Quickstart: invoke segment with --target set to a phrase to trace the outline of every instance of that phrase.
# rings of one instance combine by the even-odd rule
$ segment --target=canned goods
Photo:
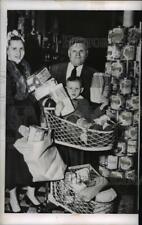
[[[99,166],[99,171],[101,175],[105,177],[109,177],[110,175],[110,171],[106,168],[102,166]]]
[[[115,59],[120,59],[121,55],[121,51],[119,47],[115,45],[109,45],[107,51],[107,60],[110,61],[117,60]]]
[[[124,176],[124,172],[120,171],[111,171],[110,173],[110,177],[121,178],[125,177]]]
[[[138,86],[139,80],[140,66],[139,62],[137,61],[134,62],[135,76],[136,74],[135,78],[135,82],[137,85],[135,86]]]
[[[124,43],[124,36],[125,38],[124,32],[124,28],[118,27],[119,28],[114,28],[114,29],[109,31],[108,36],[108,43],[111,44],[120,44]]]
[[[125,173],[125,177],[126,179],[135,180],[136,177],[135,170],[129,170],[131,171],[126,171]]]
[[[136,52],[136,61],[140,62],[141,58],[141,46],[140,43],[137,47]]]
[[[123,96],[119,94],[115,95],[112,95],[111,98],[110,104],[112,109],[116,110],[120,110],[122,106],[123,106],[125,101]]]
[[[137,152],[137,141],[135,140],[128,140],[127,149],[127,154],[131,154],[129,155],[134,154]]]
[[[135,86],[133,86],[132,89],[132,93],[138,95],[139,93],[138,88]]]
[[[123,64],[118,60],[117,62],[113,62],[111,66],[112,76],[116,77],[118,79],[123,72]]]
[[[125,130],[125,139],[129,139],[136,140],[138,136],[138,127],[136,126],[130,126],[129,128]]]
[[[134,67],[135,61],[121,61],[122,64],[123,62],[124,72],[123,74],[126,74],[127,72],[129,78],[130,77],[134,77]]]
[[[133,165],[133,158],[129,156],[123,156],[119,158],[119,168],[122,170],[127,171],[131,169],[132,169]]]
[[[122,52],[122,58],[120,59],[125,60],[134,60],[135,58],[135,46],[133,45],[127,45],[123,47]]]
[[[136,74],[133,85],[132,90],[133,95],[137,96],[138,94],[139,96],[139,88],[140,80],[138,76]]]
[[[126,142],[118,142],[117,147],[114,151],[117,156],[122,156],[126,154]]]
[[[138,124],[139,122],[139,111],[135,111],[137,112],[134,112],[133,119],[133,124]]]
[[[105,73],[107,74],[111,74],[111,62],[106,62],[105,65]]]
[[[112,92],[115,93],[119,90],[118,89],[119,83],[117,79],[114,77],[113,76],[111,80]]]
[[[125,110],[121,112],[120,113],[118,117],[118,120],[121,124],[123,126],[130,126],[132,123],[132,112]]]
[[[120,90],[121,94],[126,95],[130,94],[131,93],[132,81],[132,80],[127,78],[126,76],[125,78],[121,79],[120,82]]]
[[[128,43],[133,45],[138,44],[138,43],[140,39],[140,30],[139,29],[135,27],[132,27],[128,29],[128,39],[127,37]]]
[[[100,156],[99,159],[99,164],[102,166],[107,166],[107,156],[103,155],[104,156]]]
[[[139,108],[139,96],[132,96],[132,97],[126,100],[126,107],[132,110],[138,110]]]
[[[107,168],[111,170],[117,169],[118,165],[118,156],[109,155],[108,157],[108,161]]]

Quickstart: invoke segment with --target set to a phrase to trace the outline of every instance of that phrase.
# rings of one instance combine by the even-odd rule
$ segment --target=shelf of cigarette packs
[[[141,34],[141,29],[134,27],[129,28],[123,27],[118,27],[109,31],[108,35],[108,39],[107,60],[105,67],[105,73],[111,77],[111,82],[110,101],[109,106],[107,112],[113,120],[114,119],[119,125],[117,142],[112,152],[108,155],[101,155],[99,161],[99,171],[103,176],[108,177],[124,179],[128,181],[136,182],[137,178],[138,152],[138,148],[139,118],[139,111],[140,79],[141,42],[140,38]]]

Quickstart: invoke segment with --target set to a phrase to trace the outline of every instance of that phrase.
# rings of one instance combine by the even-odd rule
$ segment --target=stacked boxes
[[[105,67],[105,73],[111,77],[110,98],[109,105],[107,113],[114,121],[118,123],[118,135],[117,142],[113,150],[110,155],[101,156],[99,162],[99,169],[101,174],[106,177],[116,177],[128,179],[135,180],[137,172],[138,152],[138,141],[139,119],[139,96],[140,90],[139,86],[140,76],[140,57],[141,53],[140,42],[140,29],[135,27],[128,28],[122,27],[118,27],[109,31],[108,35],[108,39],[107,60]]]

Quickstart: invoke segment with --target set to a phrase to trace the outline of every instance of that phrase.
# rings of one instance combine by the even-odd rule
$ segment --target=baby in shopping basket
[[[69,96],[72,102],[75,109],[75,111],[69,115],[64,118],[76,124],[79,126],[86,128],[88,128],[92,126],[95,119],[100,117],[105,114],[105,109],[100,110],[100,106],[99,106],[94,109],[92,109],[87,99],[84,98],[81,94],[83,91],[82,81],[81,78],[77,77],[73,78],[71,77],[69,77],[66,82],[66,89]],[[59,105],[55,106],[58,107],[58,106]],[[55,111],[56,113],[56,110]]]
[[[83,89],[82,81],[80,77],[74,77],[76,78],[69,77],[66,82],[66,90],[75,110],[73,112],[66,116],[62,116],[62,113],[65,106],[62,100],[55,103],[54,98],[50,97],[46,103],[47,106],[48,104],[48,107],[55,108],[55,115],[60,117],[60,116],[69,121],[76,124],[81,127],[85,128],[89,129],[87,128],[98,130],[109,130],[110,127],[108,123],[109,118],[106,114],[106,107],[102,109],[100,105],[96,107],[95,108],[90,105],[89,101],[82,96]]]
[[[56,102],[52,99],[52,95],[51,98],[45,103],[49,106],[55,108],[55,115],[60,117],[60,116],[64,118],[64,119],[76,124],[77,126],[88,129],[88,128],[98,130],[105,130],[110,128],[108,123],[107,123],[109,119],[107,115],[106,116],[106,111],[104,107],[102,110],[100,105],[94,108],[95,107],[92,108],[88,100],[84,98],[81,94],[82,94],[84,87],[83,89],[82,81],[80,77],[69,77],[66,82],[66,90],[71,101],[74,107],[74,111],[68,115],[64,116],[62,116],[62,112],[64,108],[64,104],[62,100],[55,103]]]

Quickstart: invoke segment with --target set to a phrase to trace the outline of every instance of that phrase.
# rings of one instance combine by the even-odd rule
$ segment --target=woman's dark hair
[[[8,41],[8,46],[9,46],[11,41],[13,40],[16,41],[14,40],[18,40],[22,41],[22,42],[24,46],[24,41],[22,40],[23,39],[18,36],[15,36],[11,37]]]

